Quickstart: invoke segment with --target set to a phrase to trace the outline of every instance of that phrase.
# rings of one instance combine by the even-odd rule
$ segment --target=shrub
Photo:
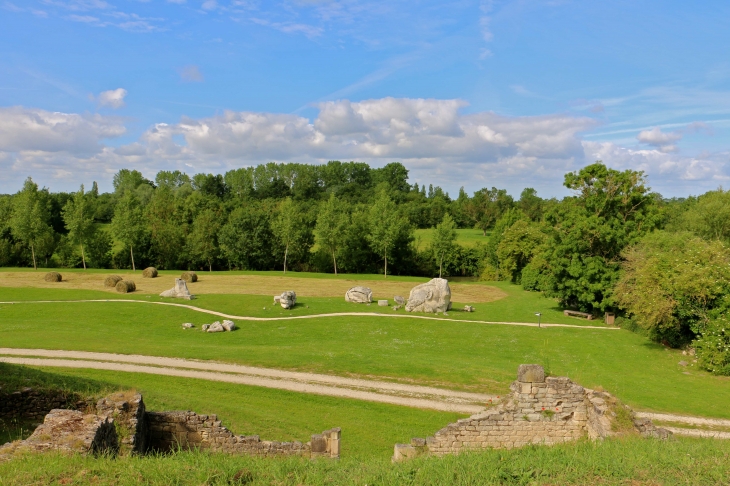
[[[62,276],[60,273],[56,272],[49,272],[45,275],[44,280],[47,282],[61,282],[62,280]]]
[[[113,275],[106,277],[104,281],[104,285],[105,287],[109,287],[111,288],[116,287],[117,283],[123,280],[122,276],[116,275]]]
[[[189,283],[196,282],[197,282],[198,278],[196,273],[192,271],[188,271],[190,272],[185,272],[181,275],[181,279]]]
[[[700,367],[717,375],[730,375],[730,322],[726,316],[721,316],[720,318],[709,321],[704,327],[699,337],[693,342]]]

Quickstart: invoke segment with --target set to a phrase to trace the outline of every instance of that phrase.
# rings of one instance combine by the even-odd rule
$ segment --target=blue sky
[[[249,0],[0,0],[0,192],[15,192],[28,175],[54,190],[72,190],[95,179],[108,191],[113,173],[122,167],[138,169],[150,177],[162,169],[220,173],[233,168],[269,161],[324,162],[331,159],[364,161],[377,165],[400,160],[410,169],[412,181],[439,184],[453,194],[463,185],[470,192],[486,186],[504,187],[516,195],[528,185],[544,196],[562,196],[562,175],[600,158],[615,169],[644,169],[652,187],[668,197],[696,194],[725,185],[730,177],[730,3],[662,1],[343,1],[313,0],[266,2]]]

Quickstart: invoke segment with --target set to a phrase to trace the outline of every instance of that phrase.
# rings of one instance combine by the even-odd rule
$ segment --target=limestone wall
[[[119,445],[122,452],[130,452],[138,454],[142,454],[147,451],[148,433],[146,409],[141,394],[133,392],[119,392],[100,399],[96,405],[96,411],[98,415],[114,419],[119,427],[124,430],[120,438]]]
[[[298,442],[261,441],[258,435],[245,436],[235,435],[220,423],[216,415],[201,415],[188,411],[177,412],[146,412],[149,435],[149,451],[164,452],[177,449],[208,449],[213,451],[262,456],[281,456],[290,455],[339,457],[340,428],[335,428],[312,436],[312,440],[306,443]]]
[[[74,393],[70,393],[59,390],[41,390],[28,387],[12,393],[4,393],[0,390],[0,418],[21,418],[40,421],[53,409],[74,409],[83,408],[86,404],[82,397]]]

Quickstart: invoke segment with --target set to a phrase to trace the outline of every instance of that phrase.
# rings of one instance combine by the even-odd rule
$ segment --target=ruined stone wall
[[[148,429],[145,406],[141,394],[133,392],[119,392],[100,399],[96,404],[96,411],[98,415],[114,419],[120,430],[120,451],[125,452],[132,452],[138,454],[144,454],[147,450]]]
[[[306,443],[298,442],[261,441],[258,435],[247,436],[235,435],[220,423],[216,415],[199,415],[194,412],[146,412],[149,435],[149,450],[163,452],[178,449],[208,449],[212,451],[261,456],[275,456],[290,455],[339,457],[340,428],[336,428],[312,436],[312,440]]]
[[[43,421],[44,417],[53,409],[75,409],[84,408],[87,404],[79,395],[59,390],[41,390],[28,387],[12,393],[4,393],[0,391],[0,418],[20,418],[32,420]]]

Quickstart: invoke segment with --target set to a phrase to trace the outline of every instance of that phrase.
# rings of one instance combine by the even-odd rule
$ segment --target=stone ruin
[[[511,392],[502,402],[484,411],[450,424],[426,439],[418,438],[412,439],[410,444],[395,444],[393,460],[398,461],[426,454],[443,455],[487,448],[513,448],[533,444],[544,444],[549,445],[576,440],[586,436],[592,439],[601,439],[621,433],[635,432],[647,437],[668,438],[672,432],[654,426],[648,419],[634,419],[632,411],[609,393],[587,389],[574,383],[568,377],[545,377],[543,368],[538,365],[520,365],[517,380],[510,385]],[[628,418],[628,426],[619,422],[619,414]]]
[[[286,291],[278,296],[274,296],[274,304],[280,304],[282,308],[287,309],[293,308],[296,304],[296,293],[293,291]]]
[[[147,411],[141,395],[134,392],[120,392],[101,399],[95,403],[79,402],[87,405],[86,413],[78,410],[62,409],[50,410],[43,421],[29,438],[0,446],[0,460],[9,459],[16,453],[25,451],[36,452],[56,450],[86,454],[129,454],[165,453],[182,449],[187,450],[196,449],[235,454],[262,456],[292,456],[340,458],[341,428],[330,429],[318,434],[313,434],[308,442],[285,442],[261,440],[258,435],[244,436],[234,434],[223,426],[216,415],[202,415],[189,411],[155,412]]]
[[[174,287],[159,294],[162,297],[179,298],[187,300],[192,300],[194,297],[189,291],[185,280],[176,277]]]
[[[419,312],[432,313],[445,312],[451,309],[451,292],[447,279],[435,278],[428,282],[414,287],[411,291],[407,302],[404,309],[409,312]]]
[[[369,287],[357,286],[348,290],[345,295],[345,301],[352,303],[372,303],[372,291]]]

